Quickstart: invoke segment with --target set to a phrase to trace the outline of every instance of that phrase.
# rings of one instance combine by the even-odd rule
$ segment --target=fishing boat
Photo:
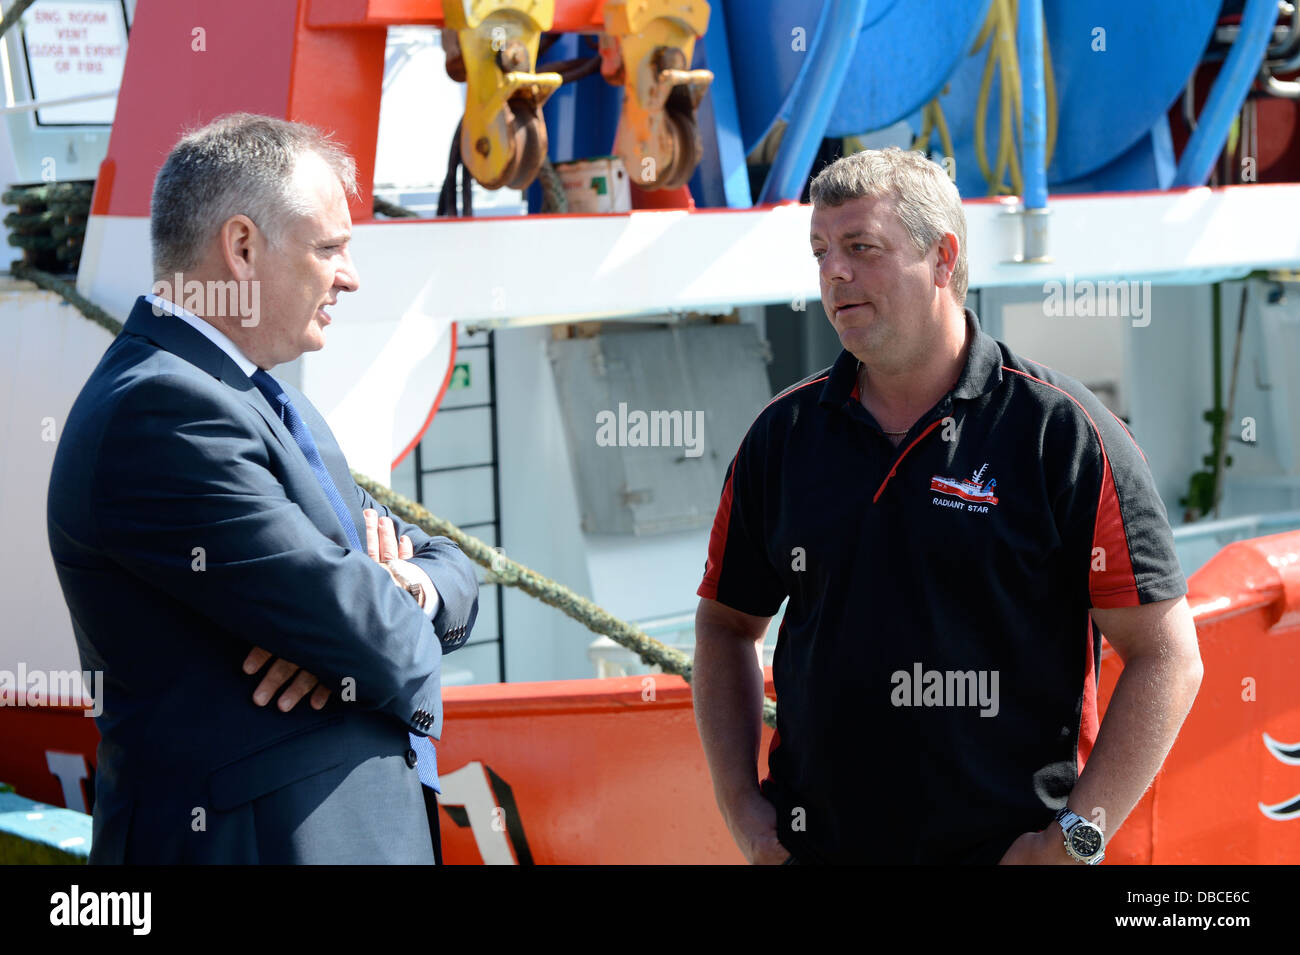
[[[970,479],[955,479],[936,476],[932,477],[930,489],[966,501],[984,504],[997,504],[997,498],[994,493],[996,486],[996,480],[983,481],[983,475],[988,465],[986,463],[973,473]]]
[[[821,308],[804,191],[810,172],[845,151],[894,145],[926,151],[959,184],[968,220],[971,307],[994,338],[1087,384],[1139,441],[1174,526],[1206,668],[1200,696],[1156,782],[1107,848],[1106,864],[1300,861],[1300,462],[1300,140],[1300,11],[1274,0],[1190,0],[1177,10],[1114,0],[620,0],[227,0],[199,18],[170,0],[38,0],[0,40],[5,99],[0,135],[0,179],[13,212],[5,224],[22,257],[0,284],[0,520],[10,529],[0,562],[0,775],[0,859],[85,860],[95,776],[94,674],[84,674],[45,540],[45,493],[64,415],[137,296],[150,290],[149,195],[158,164],[184,129],[236,110],[265,113],[329,129],[358,161],[352,249],[363,287],[337,302],[328,346],[277,370],[320,407],[357,472],[437,514],[501,555],[483,566],[479,619],[469,644],[445,660],[440,810],[445,861],[466,864],[742,862],[715,804],[686,683],[600,629],[519,588],[521,564],[689,656],[697,591],[724,472],[751,421],[773,394],[833,361],[841,347]],[[934,476],[931,491],[985,506],[998,503],[986,465],[968,479]],[[1104,645],[1097,703],[1103,716],[1122,664]]]

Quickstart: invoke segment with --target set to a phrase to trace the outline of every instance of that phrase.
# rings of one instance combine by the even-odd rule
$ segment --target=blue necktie
[[[265,396],[272,408],[278,410],[281,421],[287,427],[306,458],[340,521],[352,546],[359,551],[364,551],[353,520],[333,479],[326,468],[308,428],[280,384],[264,370],[257,369],[251,377],[253,382]],[[437,780],[435,748],[428,737],[409,733],[411,746],[417,755],[417,772],[422,783],[437,792],[441,792]]]

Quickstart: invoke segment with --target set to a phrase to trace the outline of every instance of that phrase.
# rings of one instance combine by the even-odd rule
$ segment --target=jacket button
[[[415,768],[418,761],[418,756],[414,749],[407,749],[405,756],[406,762],[409,768]]]

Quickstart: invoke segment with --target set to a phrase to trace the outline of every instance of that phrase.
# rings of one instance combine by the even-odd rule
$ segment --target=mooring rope
[[[403,519],[430,534],[450,538],[471,560],[491,571],[487,582],[514,587],[557,609],[595,633],[603,635],[637,654],[644,663],[661,668],[664,673],[678,675],[690,684],[693,673],[693,662],[687,655],[661,642],[559,583],[507,557],[503,553],[373,479],[353,470],[352,478],[378,502]],[[24,279],[61,296],[85,316],[116,336],[123,328],[122,323],[78,293],[74,285],[51,274],[15,262],[11,270],[15,277]],[[762,716],[768,726],[776,727],[776,703],[765,697]]]

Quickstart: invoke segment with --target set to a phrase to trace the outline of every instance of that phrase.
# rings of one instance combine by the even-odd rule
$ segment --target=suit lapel
[[[123,331],[146,338],[159,347],[182,358],[231,387],[245,403],[257,411],[286,450],[297,449],[296,443],[259,390],[230,357],[218,346],[183,320],[167,313],[156,315],[153,306],[141,295],[129,316]]]
[[[232,388],[246,404],[257,412],[291,459],[300,463],[307,477],[301,483],[315,489],[313,507],[304,510],[321,531],[345,548],[352,546],[339,519],[295,439],[257,386],[222,349],[182,319],[169,314],[156,315],[152,305],[141,295],[129,316],[122,332],[140,336],[183,359]],[[320,415],[298,391],[282,384],[311,433],[325,464],[348,508],[360,537],[364,541],[363,523],[355,495],[348,492],[354,485],[341,452]]]

